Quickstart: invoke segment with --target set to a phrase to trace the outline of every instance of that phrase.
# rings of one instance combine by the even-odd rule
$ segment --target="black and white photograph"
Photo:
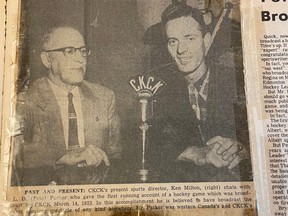
[[[16,84],[15,125],[11,142],[12,155],[11,164],[11,186],[86,185],[97,184],[209,182],[228,182],[253,181],[246,103],[240,16],[240,0],[29,0],[22,0],[21,4],[18,61],[19,66]]]

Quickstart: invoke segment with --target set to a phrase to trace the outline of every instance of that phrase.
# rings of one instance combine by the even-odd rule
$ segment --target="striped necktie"
[[[72,149],[79,148],[78,135],[77,121],[77,117],[75,109],[73,103],[73,95],[70,91],[68,94],[68,114],[69,122],[68,139],[68,149]]]

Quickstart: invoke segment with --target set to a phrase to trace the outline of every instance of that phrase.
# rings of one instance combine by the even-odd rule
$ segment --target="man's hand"
[[[224,167],[228,166],[228,169],[232,169],[238,165],[242,160],[246,159],[250,156],[249,155],[247,151],[243,146],[242,144],[237,141],[232,139],[219,136],[216,136],[209,140],[207,143],[211,150],[207,153],[206,157],[206,161],[207,163],[211,163],[217,167]]]
[[[65,165],[74,166],[80,163],[82,163],[84,162],[82,157],[81,156],[81,151],[82,153],[83,149],[76,149],[78,150],[74,150],[69,152],[64,155],[59,159],[55,162],[55,165]]]
[[[222,167],[228,167],[228,169],[232,169],[238,165],[242,160],[248,159],[249,155],[248,151],[244,148],[242,144],[237,141],[232,139],[219,136],[215,136],[217,137],[212,138],[207,142],[207,146],[201,147],[193,146],[189,147],[183,152],[179,155],[178,160],[195,162],[194,163],[201,166],[207,163],[210,163],[219,168]]]
[[[103,160],[104,162],[107,166],[110,166],[110,163],[108,157],[104,151],[99,148],[94,146],[95,145],[88,145],[85,150],[81,154],[81,156],[86,159],[85,160],[87,166],[96,166],[100,165],[100,164]]]
[[[58,160],[57,160],[55,164],[58,165],[66,165],[75,166],[79,165],[84,166],[98,166],[103,161],[108,166],[110,166],[110,163],[108,157],[104,151],[97,147],[93,145],[88,145],[87,147],[79,149],[74,150],[67,153]]]
[[[190,146],[183,152],[178,156],[177,160],[192,162],[200,166],[204,165],[206,162],[206,156],[210,149],[208,146],[201,147],[195,146]]]

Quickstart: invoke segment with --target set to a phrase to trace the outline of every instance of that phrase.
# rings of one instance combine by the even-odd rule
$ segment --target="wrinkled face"
[[[77,85],[83,81],[86,69],[86,64],[87,62],[86,57],[82,57],[80,50],[76,50],[75,55],[66,55],[66,57],[62,51],[57,51],[47,52],[50,63],[48,67],[49,67],[52,73],[55,77],[57,79],[61,82],[65,84],[73,85]],[[77,30],[70,28],[59,28],[53,32],[49,41],[45,46],[45,50],[53,50],[61,48],[70,47],[79,48],[85,46],[84,40],[81,34]]]
[[[201,32],[199,24],[193,18],[189,16],[190,17],[182,17],[168,21],[165,26],[165,29],[168,41],[168,50],[172,57],[175,61],[178,66],[179,70],[184,73],[187,74],[191,73],[197,70],[203,62],[204,58],[205,52],[204,40]]]

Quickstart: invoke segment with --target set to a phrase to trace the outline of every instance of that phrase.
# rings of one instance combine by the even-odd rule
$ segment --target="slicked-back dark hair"
[[[161,16],[161,20],[163,27],[164,27],[167,22],[181,17],[192,17],[195,21],[199,22],[198,23],[203,37],[206,33],[207,32],[206,27],[204,20],[203,15],[201,11],[188,5],[187,5],[185,0],[183,1],[175,1],[165,9]]]

